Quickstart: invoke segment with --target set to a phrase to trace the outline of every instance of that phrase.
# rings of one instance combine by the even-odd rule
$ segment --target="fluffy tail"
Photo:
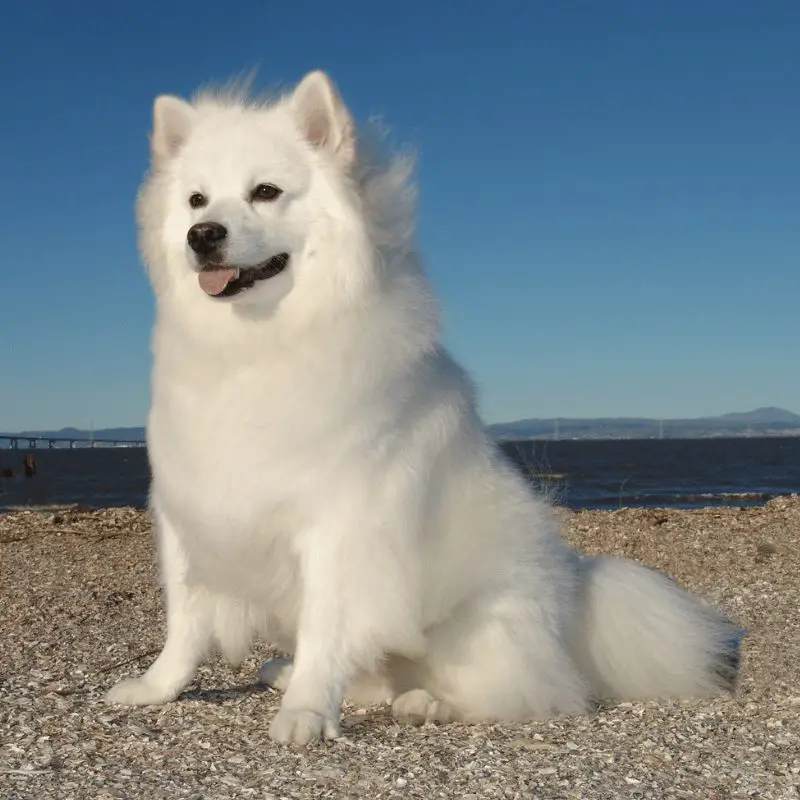
[[[589,679],[597,699],[638,700],[652,698],[708,697],[734,688],[738,669],[740,640],[744,632],[662,574],[624,559],[603,557],[582,559],[583,584],[581,620],[577,656],[584,673]]]

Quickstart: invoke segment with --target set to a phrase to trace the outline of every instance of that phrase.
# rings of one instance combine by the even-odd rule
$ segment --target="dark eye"
[[[189,199],[189,205],[194,209],[201,208],[207,205],[207,200],[206,196],[201,193],[193,193]]]
[[[258,184],[253,190],[251,194],[251,201],[272,201],[278,198],[282,194],[282,190],[273,184]]]

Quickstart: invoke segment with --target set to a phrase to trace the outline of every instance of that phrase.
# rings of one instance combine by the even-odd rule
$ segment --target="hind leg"
[[[427,721],[443,723],[460,720],[462,716],[456,708],[446,701],[439,699],[425,689],[419,688],[407,691],[396,697],[392,704],[392,715],[399,720],[412,724],[421,724]]]
[[[280,691],[285,691],[288,686],[292,674],[293,664],[292,659],[277,658],[273,658],[264,662],[258,669],[258,682]]]
[[[399,716],[418,716],[424,712],[426,718],[462,719],[469,722],[521,720],[585,712],[589,707],[587,682],[579,672],[565,646],[564,628],[557,614],[548,614],[528,597],[507,597],[473,602],[461,608],[456,615],[430,631],[425,685],[417,688],[426,690],[427,698],[417,692],[397,699],[395,713]]]
[[[431,682],[427,664],[399,656],[393,656],[385,663],[384,672],[390,694],[389,699],[394,717],[401,721],[413,724],[421,724],[426,721],[449,722],[460,718],[458,711],[446,701],[433,695],[429,690]]]

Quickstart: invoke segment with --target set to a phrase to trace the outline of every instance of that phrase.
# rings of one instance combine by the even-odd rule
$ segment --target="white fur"
[[[308,75],[294,92],[264,103],[230,93],[202,95],[193,102],[159,97],[154,108],[153,163],[139,200],[141,243],[157,299],[148,441],[153,474],[151,504],[158,533],[167,599],[168,636],[162,653],[143,677],[120,683],[108,693],[111,703],[159,704],[177,698],[212,647],[239,661],[257,634],[294,654],[294,663],[265,664],[261,676],[287,690],[270,732],[277,741],[298,741],[337,736],[343,694],[391,701],[398,717],[417,719],[508,720],[587,711],[596,699],[707,695],[728,687],[732,676],[719,668],[733,652],[734,627],[664,577],[627,561],[582,558],[565,546],[549,509],[500,455],[481,424],[468,378],[438,342],[437,312],[413,248],[413,195],[406,162],[369,160],[356,140],[352,119],[329,79],[319,72]],[[217,221],[229,228],[230,263],[253,265],[284,251],[292,256],[287,270],[231,299],[210,298],[198,287],[195,261],[186,243],[187,228],[197,221]],[[274,183],[285,193],[272,203],[250,203],[249,192],[259,182]],[[208,195],[208,206],[193,210],[186,201],[194,191]]]

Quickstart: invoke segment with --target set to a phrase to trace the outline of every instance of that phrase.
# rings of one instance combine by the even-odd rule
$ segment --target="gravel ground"
[[[253,684],[255,666],[271,652],[264,646],[239,670],[214,661],[201,669],[193,686],[176,702],[164,707],[125,709],[103,705],[102,694],[116,680],[146,668],[162,642],[164,624],[148,519],[135,509],[18,511],[0,516],[0,797],[5,798],[422,798],[723,798],[800,798],[800,497],[774,499],[764,507],[747,509],[645,510],[563,513],[569,540],[586,550],[620,553],[666,570],[734,615],[748,629],[737,695],[709,702],[623,704],[586,717],[518,725],[402,727],[381,708],[345,707],[344,737],[332,743],[288,748],[271,743],[267,729],[280,697]]]

